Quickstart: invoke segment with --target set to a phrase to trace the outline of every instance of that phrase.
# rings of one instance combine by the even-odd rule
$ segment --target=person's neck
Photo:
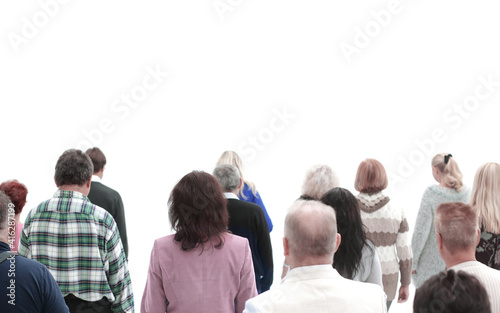
[[[475,254],[475,248],[473,251],[472,248],[469,252],[469,250],[465,251],[458,251],[453,254],[448,254],[448,256],[443,259],[445,262],[447,268],[450,268],[454,266],[465,262],[476,261]]]
[[[16,224],[17,222],[18,224],[21,223],[20,218],[21,213],[19,213],[15,215]]]
[[[93,175],[99,177],[101,180],[103,177],[103,170],[100,171],[96,173],[93,173]]]
[[[9,241],[9,237],[7,233],[7,232],[2,230],[2,233],[0,233],[0,242],[2,242],[8,244],[10,247]],[[9,228],[4,229],[6,230]]]
[[[60,191],[74,191],[79,192],[85,195],[86,197],[88,194],[89,189],[85,187],[87,186],[71,185],[63,185],[58,187]]]
[[[296,268],[309,266],[322,265],[331,265],[332,263],[332,258],[326,257],[322,257],[320,258],[308,258],[298,261],[300,260],[295,260],[291,259],[290,262],[290,270]]]

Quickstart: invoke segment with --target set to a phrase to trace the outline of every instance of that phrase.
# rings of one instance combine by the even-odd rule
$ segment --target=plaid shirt
[[[74,191],[64,191],[58,190],[52,199],[43,202],[36,208],[31,210],[25,222],[18,253],[46,265],[57,282],[63,295],[73,294],[78,298],[88,301],[98,301],[105,297],[112,302],[112,311],[117,312],[134,312],[133,292],[127,264],[120,237],[115,222],[110,214],[103,209],[91,203],[88,198],[81,193]]]

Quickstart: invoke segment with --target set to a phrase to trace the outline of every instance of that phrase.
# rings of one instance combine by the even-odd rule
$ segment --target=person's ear
[[[337,235],[335,236],[337,236],[335,249],[334,252],[336,252],[337,251],[339,246],[340,246],[341,240],[341,236],[338,232]]]
[[[241,189],[243,185],[243,181],[241,177],[240,176],[240,181],[238,186],[238,190],[240,190]]]
[[[481,230],[479,227],[477,230],[477,234],[476,247],[478,246],[481,238]]]
[[[92,178],[92,177],[87,181],[86,186],[86,187],[90,189]]]
[[[54,181],[56,185],[56,187],[60,187],[59,186],[57,183],[56,178],[54,175]]]
[[[288,239],[285,237],[283,237],[283,244],[284,252],[284,256],[288,256],[289,254],[289,248]]]
[[[444,250],[443,249],[443,244],[442,237],[440,233],[436,232],[436,239],[439,252],[440,251]]]

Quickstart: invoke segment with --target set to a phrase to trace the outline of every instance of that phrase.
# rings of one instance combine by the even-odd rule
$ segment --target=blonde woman
[[[441,204],[447,202],[458,202],[467,203],[469,199],[470,190],[463,187],[462,174],[456,161],[451,154],[445,153],[441,153],[434,156],[431,162],[432,174],[438,184],[434,185],[428,187],[423,194],[415,225],[412,239],[413,261],[413,282],[416,288],[420,287],[425,281],[439,272],[446,269],[445,263],[440,256],[437,245],[434,224],[434,217],[437,207]]]
[[[399,303],[406,302],[409,297],[409,286],[411,282],[412,256],[408,233],[409,225],[402,209],[392,205],[389,198],[382,192],[388,185],[387,174],[383,165],[375,159],[366,159],[359,164],[355,181],[355,189],[360,192],[357,196],[360,207],[361,218],[366,228],[366,236],[375,246],[380,259],[382,270],[382,279],[385,292],[387,296],[387,308],[389,308],[396,295],[399,272],[401,275],[401,285],[397,298]]]
[[[232,151],[225,151],[221,156],[217,162],[216,167],[222,164],[229,164],[235,166],[239,171],[240,177],[243,181],[243,187],[239,190],[238,197],[241,200],[257,204],[261,207],[265,215],[269,230],[270,233],[273,228],[273,223],[269,216],[265,206],[260,195],[255,186],[255,184],[249,181],[244,178],[243,168],[243,163],[240,157],[236,152]]]
[[[477,210],[481,227],[481,236],[479,244],[476,249],[476,260],[500,271],[500,164],[496,163],[486,163],[477,170],[475,177],[471,195],[470,204]]]

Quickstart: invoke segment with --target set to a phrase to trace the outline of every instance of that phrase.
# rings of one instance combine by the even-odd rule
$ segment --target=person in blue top
[[[14,217],[14,210],[13,205],[10,200],[4,193],[0,191],[0,288],[2,291],[0,295],[0,312],[18,313],[69,313],[69,310],[62,295],[61,291],[52,275],[49,271],[43,264],[20,256],[10,251],[9,240],[15,233],[15,229],[16,225]]]
[[[240,189],[238,196],[239,199],[245,201],[257,204],[261,207],[263,211],[266,218],[267,223],[270,233],[273,228],[273,224],[264,204],[260,195],[255,186],[251,181],[245,180],[243,170],[243,165],[242,161],[240,157],[236,152],[232,151],[225,151],[221,156],[217,162],[216,166],[223,164],[229,164],[235,166],[239,170],[240,176],[243,181],[243,188]]]

